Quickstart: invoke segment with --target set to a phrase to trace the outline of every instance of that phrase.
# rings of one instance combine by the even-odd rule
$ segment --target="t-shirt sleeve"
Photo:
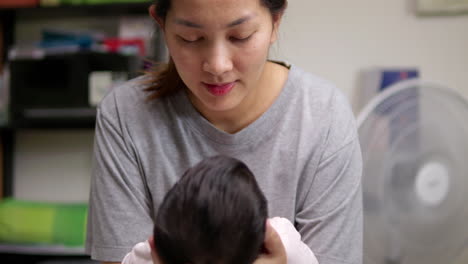
[[[153,223],[150,197],[143,173],[137,161],[136,155],[129,136],[125,135],[119,121],[121,117],[115,107],[112,96],[107,96],[99,108],[97,114],[92,175],[87,229],[86,251],[95,260],[112,262],[113,261],[120,262],[126,254],[131,251],[132,247],[140,241],[144,241],[151,235]]]
[[[296,210],[296,227],[301,234],[303,240],[314,252],[320,264],[362,264],[362,233],[363,229],[361,176],[362,172],[362,159],[354,116],[344,95],[337,91],[331,100],[328,113],[331,120],[318,164],[309,164],[305,171],[307,177],[313,176],[310,186],[303,198],[302,206]]]

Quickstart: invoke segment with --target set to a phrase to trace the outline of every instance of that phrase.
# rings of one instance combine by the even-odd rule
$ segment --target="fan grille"
[[[468,193],[465,189],[468,183],[468,103],[455,91],[435,85],[414,80],[410,80],[394,85],[372,100],[359,117],[359,135],[363,156],[364,232],[364,264],[387,264],[391,263],[406,264],[428,264],[453,263],[458,255],[467,248],[468,234]]]

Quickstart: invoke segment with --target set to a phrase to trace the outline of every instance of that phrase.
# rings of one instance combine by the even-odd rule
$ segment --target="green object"
[[[0,201],[0,243],[15,244],[31,244],[54,245],[62,245],[70,247],[75,247],[84,246],[86,230],[87,204],[82,203],[78,204],[72,204],[50,203],[25,201],[10,199],[5,199]]]

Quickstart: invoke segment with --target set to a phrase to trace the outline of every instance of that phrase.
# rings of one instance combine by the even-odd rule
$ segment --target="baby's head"
[[[164,264],[251,264],[261,251],[265,235],[267,212],[267,202],[252,173],[246,165],[238,160],[223,156],[216,156],[204,160],[186,171],[182,177],[167,194],[159,209],[155,223],[154,232],[155,246],[159,256]]]

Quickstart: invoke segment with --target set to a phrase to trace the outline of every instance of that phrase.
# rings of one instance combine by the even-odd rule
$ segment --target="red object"
[[[103,43],[108,49],[108,51],[113,52],[118,52],[122,47],[127,46],[134,46],[138,47],[139,55],[141,56],[145,56],[145,47],[143,39],[128,39],[112,38],[108,38],[103,41]]]
[[[39,0],[0,0],[0,8],[11,8],[30,7],[37,7],[39,4]]]

